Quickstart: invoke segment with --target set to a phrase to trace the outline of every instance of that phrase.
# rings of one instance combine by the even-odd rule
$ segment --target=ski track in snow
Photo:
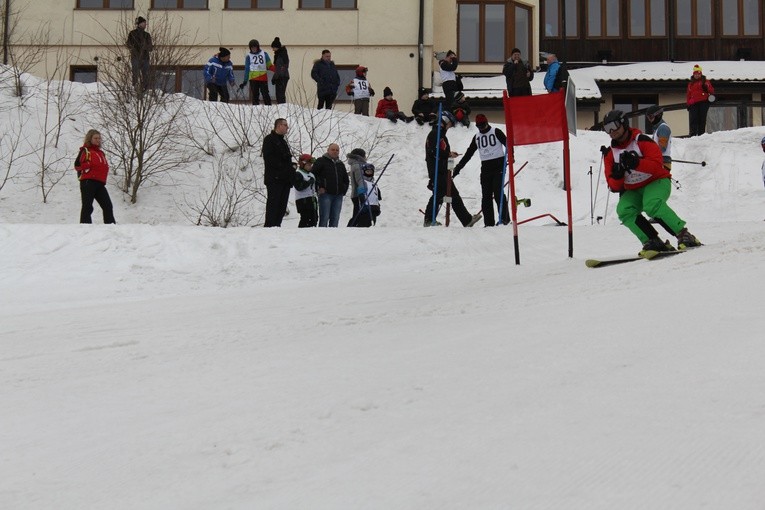
[[[567,230],[546,218],[519,227],[521,266],[514,265],[512,228],[459,227],[423,229],[421,214],[429,197],[422,151],[426,129],[335,112],[320,113],[338,120],[343,156],[375,129],[378,144],[368,152],[377,167],[396,154],[380,185],[384,197],[378,225],[370,229],[298,229],[294,203],[282,229],[192,227],[182,207],[210,186],[212,158],[203,157],[180,174],[143,188],[137,205],[128,203],[109,177],[118,225],[76,225],[80,198],[75,178],[65,178],[41,205],[34,172],[20,164],[0,196],[0,509],[48,510],[115,509],[512,509],[620,510],[720,508],[762,510],[765,499],[765,412],[761,299],[765,273],[765,197],[760,176],[762,127],[672,141],[676,159],[707,160],[707,167],[675,163],[672,174],[680,183],[669,202],[706,245],[681,256],[592,270],[584,267],[584,259],[636,253],[639,244],[615,216],[616,198],[604,187],[598,147],[609,142],[604,133],[580,132],[571,141],[574,259],[567,258]],[[517,148],[518,196],[532,198],[532,207],[518,209],[519,220],[548,212],[567,222],[560,143]],[[480,209],[479,163],[477,154],[455,181],[470,212]],[[65,125],[61,144],[76,151],[88,121],[78,114]],[[448,133],[453,149],[464,153],[475,130],[456,127]],[[290,118],[290,141],[303,153],[308,135],[298,119]],[[227,109],[224,105],[189,102],[190,121],[206,123],[205,109]],[[257,109],[263,115],[290,114],[283,107]],[[251,173],[262,176],[262,159],[254,157]],[[95,89],[72,87],[79,101]],[[36,140],[32,121],[25,130],[26,141]],[[349,221],[351,207],[346,201],[340,223]],[[261,218],[263,204],[256,203],[253,218]]]

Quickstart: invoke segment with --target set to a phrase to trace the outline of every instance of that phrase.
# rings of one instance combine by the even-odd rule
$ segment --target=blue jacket
[[[544,78],[544,86],[548,92],[555,92],[559,90],[554,88],[555,79],[559,70],[560,66],[560,61],[556,61],[549,64],[546,74]]]
[[[320,59],[315,62],[311,72],[312,79],[317,82],[317,95],[320,96],[332,95],[337,94],[340,83],[340,77],[333,61],[327,63],[322,59]]]
[[[231,61],[226,62],[221,62],[217,54],[210,58],[204,69],[204,73],[205,83],[213,82],[215,85],[224,86],[228,83],[233,84],[235,83],[235,79],[233,71],[233,65]]]

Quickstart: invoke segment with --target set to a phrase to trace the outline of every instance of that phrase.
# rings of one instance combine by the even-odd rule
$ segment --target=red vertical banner
[[[517,209],[513,168],[514,156],[514,147],[518,146],[559,141],[563,141],[564,177],[564,184],[567,194],[568,227],[569,235],[569,257],[573,257],[572,209],[571,204],[569,138],[564,92],[526,96],[509,97],[503,92],[503,101],[508,139],[507,143],[510,186],[510,202],[512,209],[512,216],[516,264],[520,264],[517,221]]]

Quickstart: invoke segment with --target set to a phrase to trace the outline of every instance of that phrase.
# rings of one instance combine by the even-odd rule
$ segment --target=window
[[[666,0],[631,0],[630,7],[630,37],[661,37],[666,36]]]
[[[618,95],[614,95],[614,104],[613,109],[620,110],[627,114],[639,110],[647,108],[655,104],[659,104],[657,95],[622,96]],[[647,129],[651,127],[651,134],[652,132],[651,124],[646,122],[645,115],[638,115],[629,118],[631,127],[636,127],[642,131],[650,134]]]
[[[587,35],[591,37],[617,37],[621,34],[620,27],[620,19],[619,4],[620,0],[587,0]]]
[[[509,48],[518,47],[525,59],[529,57],[531,49],[532,18],[530,8],[509,1],[463,0],[458,3],[458,44],[457,53],[461,62],[485,62],[502,63],[509,57]]]
[[[83,83],[93,83],[97,81],[97,66],[72,66],[70,69],[70,81],[74,82]]]
[[[760,17],[760,0],[722,0],[721,6],[722,32],[723,36],[758,36],[760,33],[759,21]]]
[[[356,0],[300,0],[299,9],[356,9]]]
[[[563,31],[562,16],[563,7],[562,0],[545,0],[544,5],[545,37],[561,37]],[[566,16],[565,31],[567,37],[578,37],[578,9],[577,0],[565,0],[565,12]]]
[[[345,93],[345,85],[351,81],[352,81],[355,76],[355,70],[357,66],[353,65],[339,66],[338,64],[337,69],[340,78],[340,86],[338,91],[336,101],[351,101],[353,97]]]
[[[225,9],[282,9],[282,0],[227,0],[226,2]]]
[[[208,9],[207,0],[153,0],[152,5],[152,9]]]
[[[133,0],[78,0],[77,8],[82,9],[133,9],[134,5]]]
[[[712,36],[712,9],[711,0],[676,0],[676,11],[677,35],[691,37],[708,36]]]

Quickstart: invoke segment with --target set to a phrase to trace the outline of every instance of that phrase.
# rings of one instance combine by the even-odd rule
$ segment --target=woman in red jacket
[[[706,131],[706,123],[707,115],[710,105],[715,100],[713,84],[702,74],[702,68],[697,64],[693,68],[693,73],[691,79],[687,87],[687,107],[689,114],[689,136],[703,135]]]
[[[93,200],[97,201],[103,212],[104,223],[109,224],[116,223],[113,213],[113,207],[107,190],[105,186],[109,170],[109,166],[101,147],[101,132],[91,129],[86,133],[83,145],[80,149],[75,162],[75,169],[79,177],[82,205],[80,219],[80,223],[92,223],[91,216],[93,209]]]

